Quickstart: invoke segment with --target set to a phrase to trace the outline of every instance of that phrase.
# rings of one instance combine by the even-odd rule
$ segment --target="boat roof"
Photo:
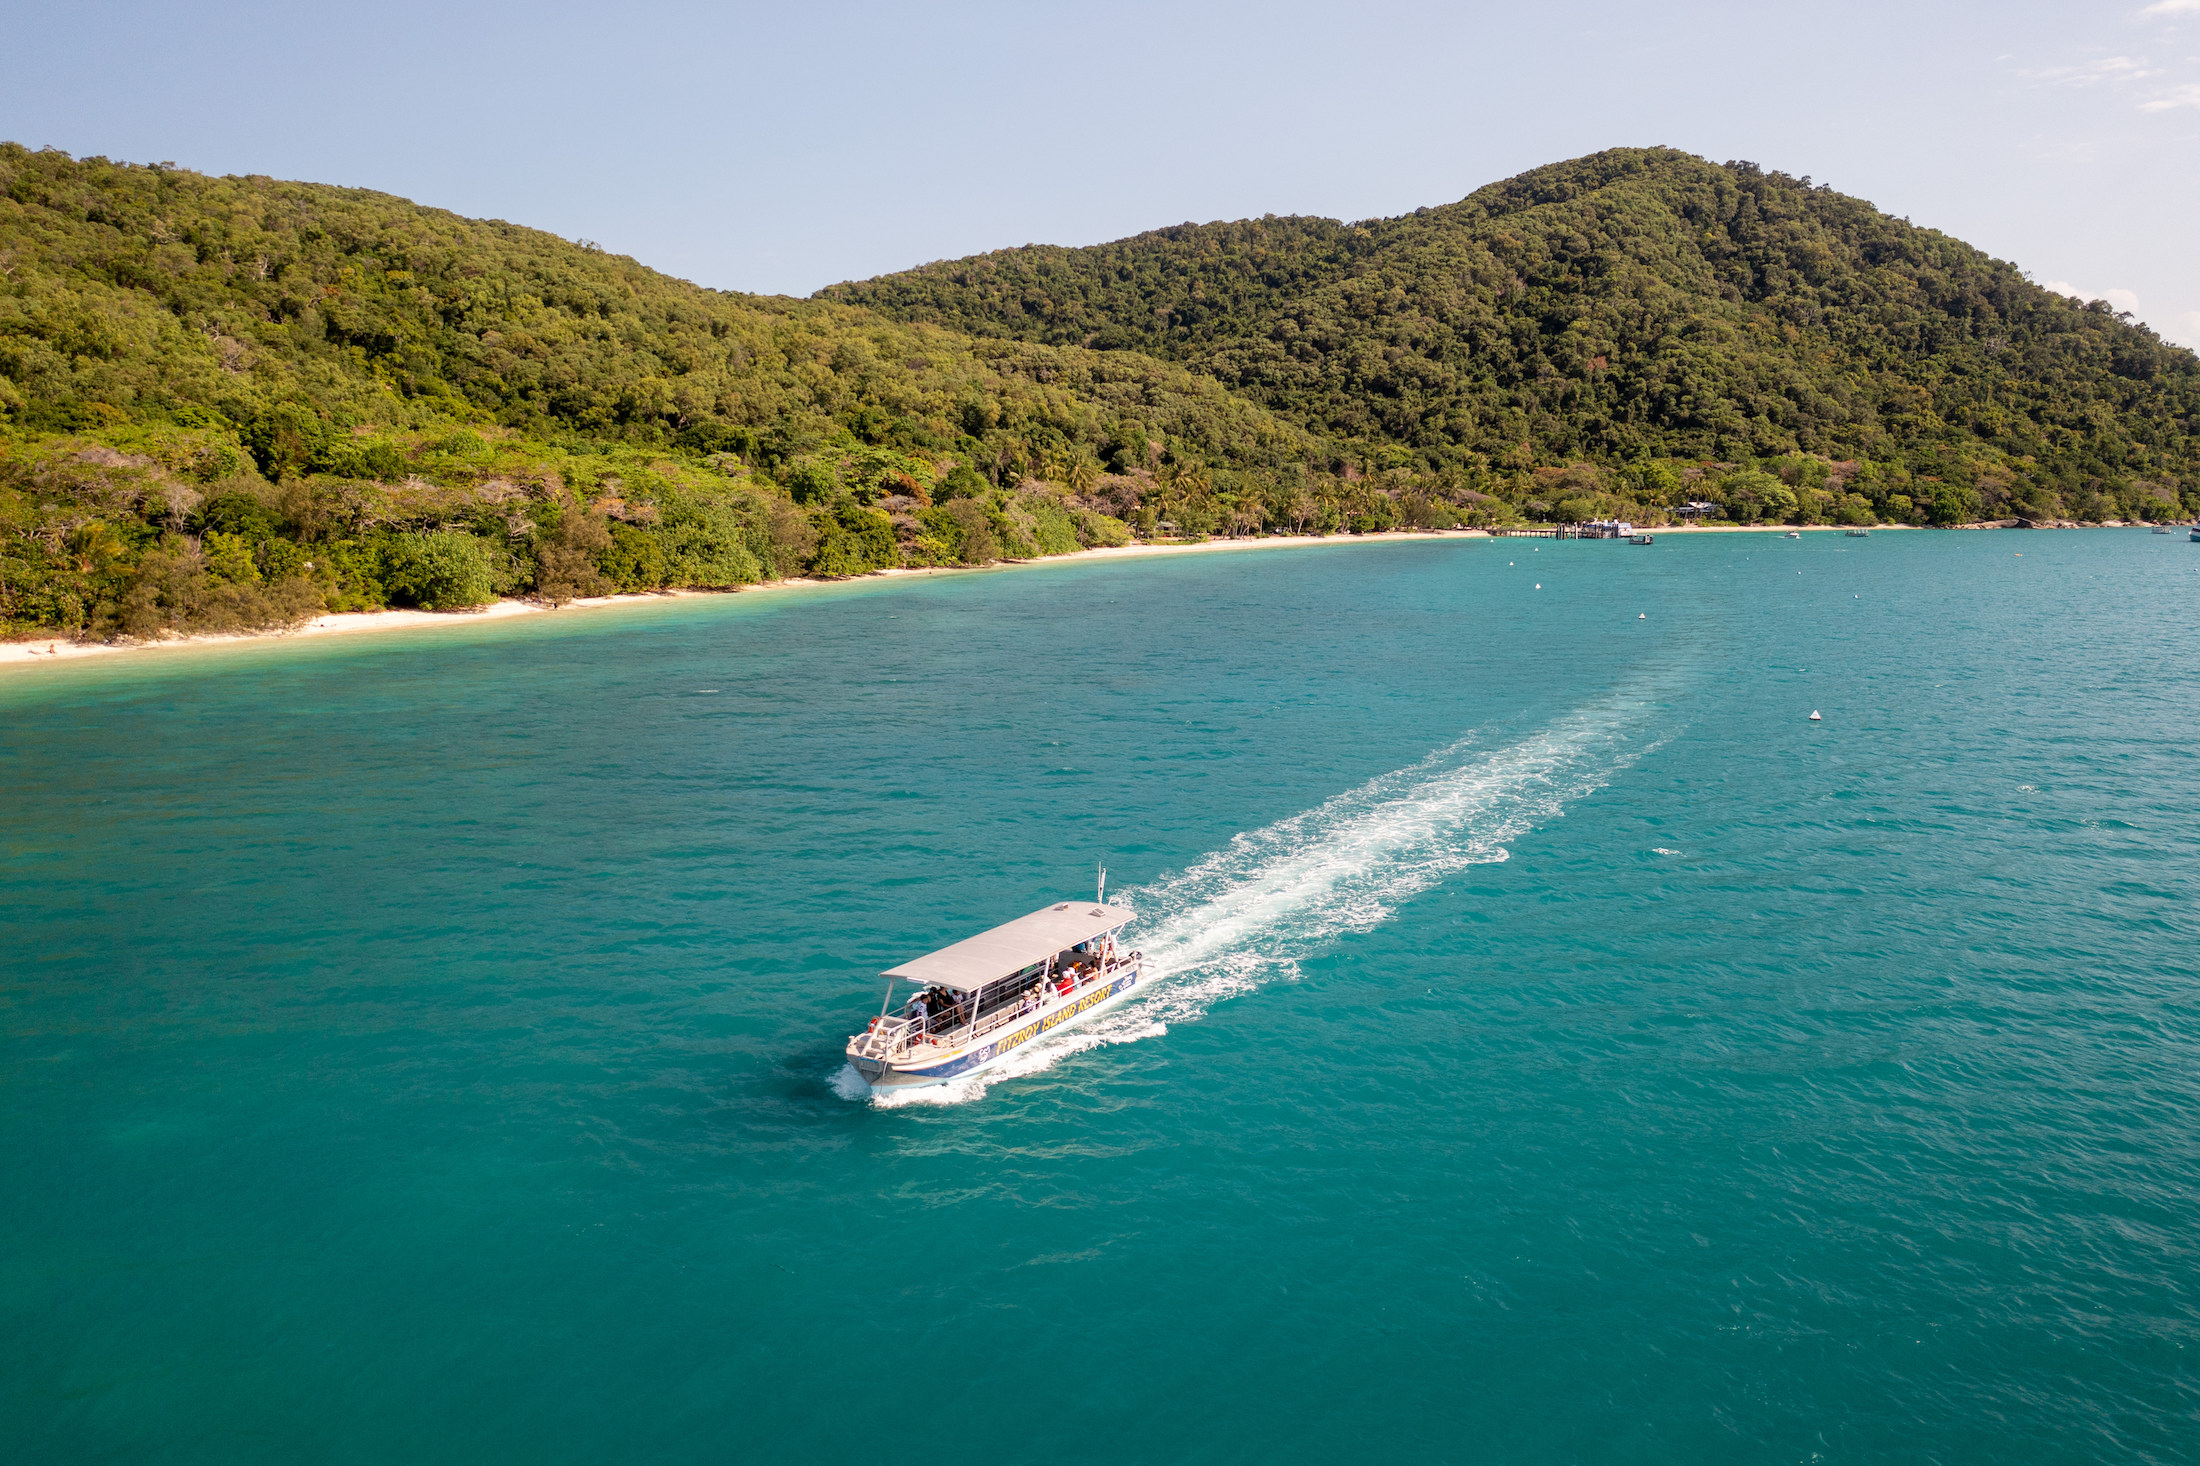
[[[1128,923],[1136,915],[1130,908],[1085,902],[1066,902],[1052,905],[888,970],[883,976],[970,992]]]

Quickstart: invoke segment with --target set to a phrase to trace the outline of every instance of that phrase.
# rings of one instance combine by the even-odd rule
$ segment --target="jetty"
[[[1597,520],[1577,523],[1546,526],[1497,528],[1489,531],[1492,537],[1515,538],[1583,539],[1630,539],[1636,534],[1636,528],[1631,522],[1616,520]]]

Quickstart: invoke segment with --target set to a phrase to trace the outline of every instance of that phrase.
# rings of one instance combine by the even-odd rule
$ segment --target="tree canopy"
[[[833,288],[808,301],[706,290],[588,245],[362,190],[117,163],[0,143],[0,634],[140,635],[286,624],[323,610],[467,606],[504,594],[547,599],[1046,555],[1144,537],[1381,530],[1693,512],[1744,522],[1957,522],[1985,515],[2163,518],[2200,509],[2200,362],[2105,306],[2065,301],[1968,246],[1801,179],[1663,150],[1617,150],[1533,171],[1445,207],[1355,224],[1295,217],[1180,226],[1093,248],[1024,247]]]
[[[1535,170],[1439,208],[1355,224],[1296,217],[1178,226],[1091,248],[1024,246],[828,289],[822,296],[969,332],[1154,355],[1185,364],[1317,433],[1422,466],[1719,461],[1794,455],[1873,462],[1975,489],[1985,480],[2044,501],[2143,481],[2187,492],[2200,485],[2200,360],[2098,301],[2084,306],[2032,284],[2017,267],[1823,186],[1741,162],[1718,165],[1669,149],[1618,149]]]
[[[405,603],[451,607],[497,594],[574,595],[1045,553],[1128,538],[1120,520],[1069,495],[1108,465],[1149,469],[1185,460],[1276,472],[1321,456],[1316,439],[1207,377],[1146,357],[982,338],[849,306],[710,291],[582,244],[360,190],[128,165],[0,144],[0,626],[120,635],[277,622],[311,610]],[[932,502],[931,491],[957,474],[963,512]]]

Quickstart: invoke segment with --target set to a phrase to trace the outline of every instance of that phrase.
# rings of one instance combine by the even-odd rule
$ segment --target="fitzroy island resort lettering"
[[[846,1057],[876,1093],[934,1085],[982,1071],[1033,1038],[1099,1013],[1126,997],[1142,981],[1141,953],[1121,950],[1117,934],[1135,915],[1129,908],[1094,902],[1061,902],[888,970],[880,1014],[848,1042]],[[905,982],[919,989],[897,1008],[896,991]]]

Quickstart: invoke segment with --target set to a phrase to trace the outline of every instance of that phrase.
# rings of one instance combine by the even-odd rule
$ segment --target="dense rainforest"
[[[1147,357],[967,337],[848,306],[716,293],[534,230],[470,220],[365,191],[131,166],[0,144],[0,630],[110,636],[277,625],[327,609],[470,606],[504,594],[548,599],[1041,555],[1127,541],[1158,471],[1197,486],[1210,471],[1305,474],[1327,451],[1304,432],[1206,378]]]
[[[2159,518],[2200,506],[2194,458],[2200,363],[2124,319],[2041,292],[2009,266],[1803,181],[1661,151],[1608,153],[1528,174],[1448,207],[1366,224],[1271,219],[1165,230],[1093,249],[1017,249],[789,300],[705,290],[587,245],[359,190],[123,164],[0,143],[0,635],[138,636],[284,625],[324,610],[471,606],[504,594],[546,599],[1037,556],[1142,537],[1434,527],[1623,513],[1653,520],[1692,500],[1731,520],[1958,522],[1984,513]]]
[[[2016,267],[1808,180],[1663,149],[1618,149],[1532,171],[1447,206],[1355,224],[1305,217],[1173,227],[1090,248],[1025,246],[828,289],[821,296],[977,334],[1143,354],[1181,363],[1378,464],[1450,476],[1521,502],[1538,496],[1534,470],[1580,466],[1571,486],[1548,474],[1542,487],[1654,509],[1699,476],[1713,479],[1700,496],[1782,518],[1836,506],[1885,515],[1898,492],[1923,517],[2130,518],[2200,509],[2200,360],[2098,302],[2085,306],[2032,284]],[[1747,473],[1747,488],[1711,493],[1725,477]]]

